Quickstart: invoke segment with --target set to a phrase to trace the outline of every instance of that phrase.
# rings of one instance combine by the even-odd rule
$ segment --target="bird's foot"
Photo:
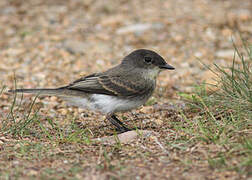
[[[113,114],[112,115],[108,115],[107,118],[110,122],[110,123],[116,127],[116,131],[119,133],[123,133],[128,131],[135,130],[130,128],[129,128],[123,123]]]

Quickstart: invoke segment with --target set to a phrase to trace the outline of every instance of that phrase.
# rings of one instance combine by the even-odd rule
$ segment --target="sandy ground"
[[[168,63],[176,67],[176,71],[162,72],[158,79],[158,87],[154,95],[153,101],[158,104],[164,104],[180,101],[177,92],[190,92],[195,84],[204,81],[212,83],[215,76],[201,64],[211,65],[215,63],[225,66],[232,63],[234,53],[233,42],[235,42],[238,48],[242,47],[241,35],[247,42],[252,42],[252,0],[239,1],[235,0],[157,0],[153,1],[135,0],[102,1],[80,0],[65,1],[59,0],[0,0],[0,87],[7,86],[6,90],[14,87],[14,76],[16,80],[16,86],[29,88],[42,87],[56,87],[68,84],[81,76],[94,72],[100,72],[119,63],[123,57],[132,51],[139,48],[151,49],[162,55]],[[175,163],[176,168],[166,160],[166,155],[161,155],[142,163],[141,157],[136,157],[131,160],[131,154],[127,154],[127,163],[136,165],[142,171],[140,177],[151,178],[155,177],[181,179],[204,179],[206,174],[211,180],[217,177],[242,177],[235,174],[211,174],[211,170],[204,165],[198,164],[187,172],[180,169],[180,163]],[[62,125],[67,124],[67,115],[74,116],[77,122],[81,123],[83,127],[90,127],[94,132],[94,137],[102,137],[106,132],[108,123],[103,121],[104,117],[99,114],[80,109],[68,107],[59,99],[52,97],[38,99],[36,106],[40,107],[40,114],[43,115],[42,121],[49,117],[55,119]],[[155,114],[155,108],[147,104],[143,109],[134,111],[125,115],[130,119],[126,122],[131,125],[135,115],[147,126],[154,123],[155,128],[161,128],[164,124],[161,119],[170,115],[160,112]],[[9,95],[3,93],[0,97],[0,120],[7,115],[11,103]],[[94,178],[101,177],[106,178],[108,174],[90,168],[95,164],[95,157],[99,156],[99,152],[91,154],[92,158],[88,160],[91,165],[84,171],[92,171]],[[122,174],[130,173],[130,178],[138,174],[138,170],[128,166]],[[31,95],[24,97],[24,107],[31,102]],[[104,132],[96,131],[97,127],[105,128]],[[176,162],[176,153],[172,155]],[[162,154],[163,150],[156,144]],[[158,151],[150,149],[152,153]],[[150,142],[156,142],[152,138]],[[153,175],[147,175],[151,171]],[[178,156],[183,157],[183,153]],[[79,178],[83,177],[81,173]]]

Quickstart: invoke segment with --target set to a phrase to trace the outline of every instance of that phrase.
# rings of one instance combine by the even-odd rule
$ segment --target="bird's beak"
[[[163,64],[165,65],[160,65],[159,68],[162,69],[166,69],[172,70],[176,69],[172,66],[168,64]]]

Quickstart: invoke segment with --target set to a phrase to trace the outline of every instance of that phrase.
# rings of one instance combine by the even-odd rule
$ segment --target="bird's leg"
[[[106,117],[110,122],[112,124],[115,126],[117,131],[121,133],[132,130],[128,128],[113,114],[108,114]]]

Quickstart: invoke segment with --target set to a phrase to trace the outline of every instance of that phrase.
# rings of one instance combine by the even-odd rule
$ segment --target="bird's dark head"
[[[153,51],[144,49],[139,49],[137,50],[136,50],[131,53],[123,59],[122,64],[130,65],[136,68],[149,69],[154,69],[158,70],[167,69],[171,70],[175,69],[175,68],[168,64],[166,62],[160,55]]]

